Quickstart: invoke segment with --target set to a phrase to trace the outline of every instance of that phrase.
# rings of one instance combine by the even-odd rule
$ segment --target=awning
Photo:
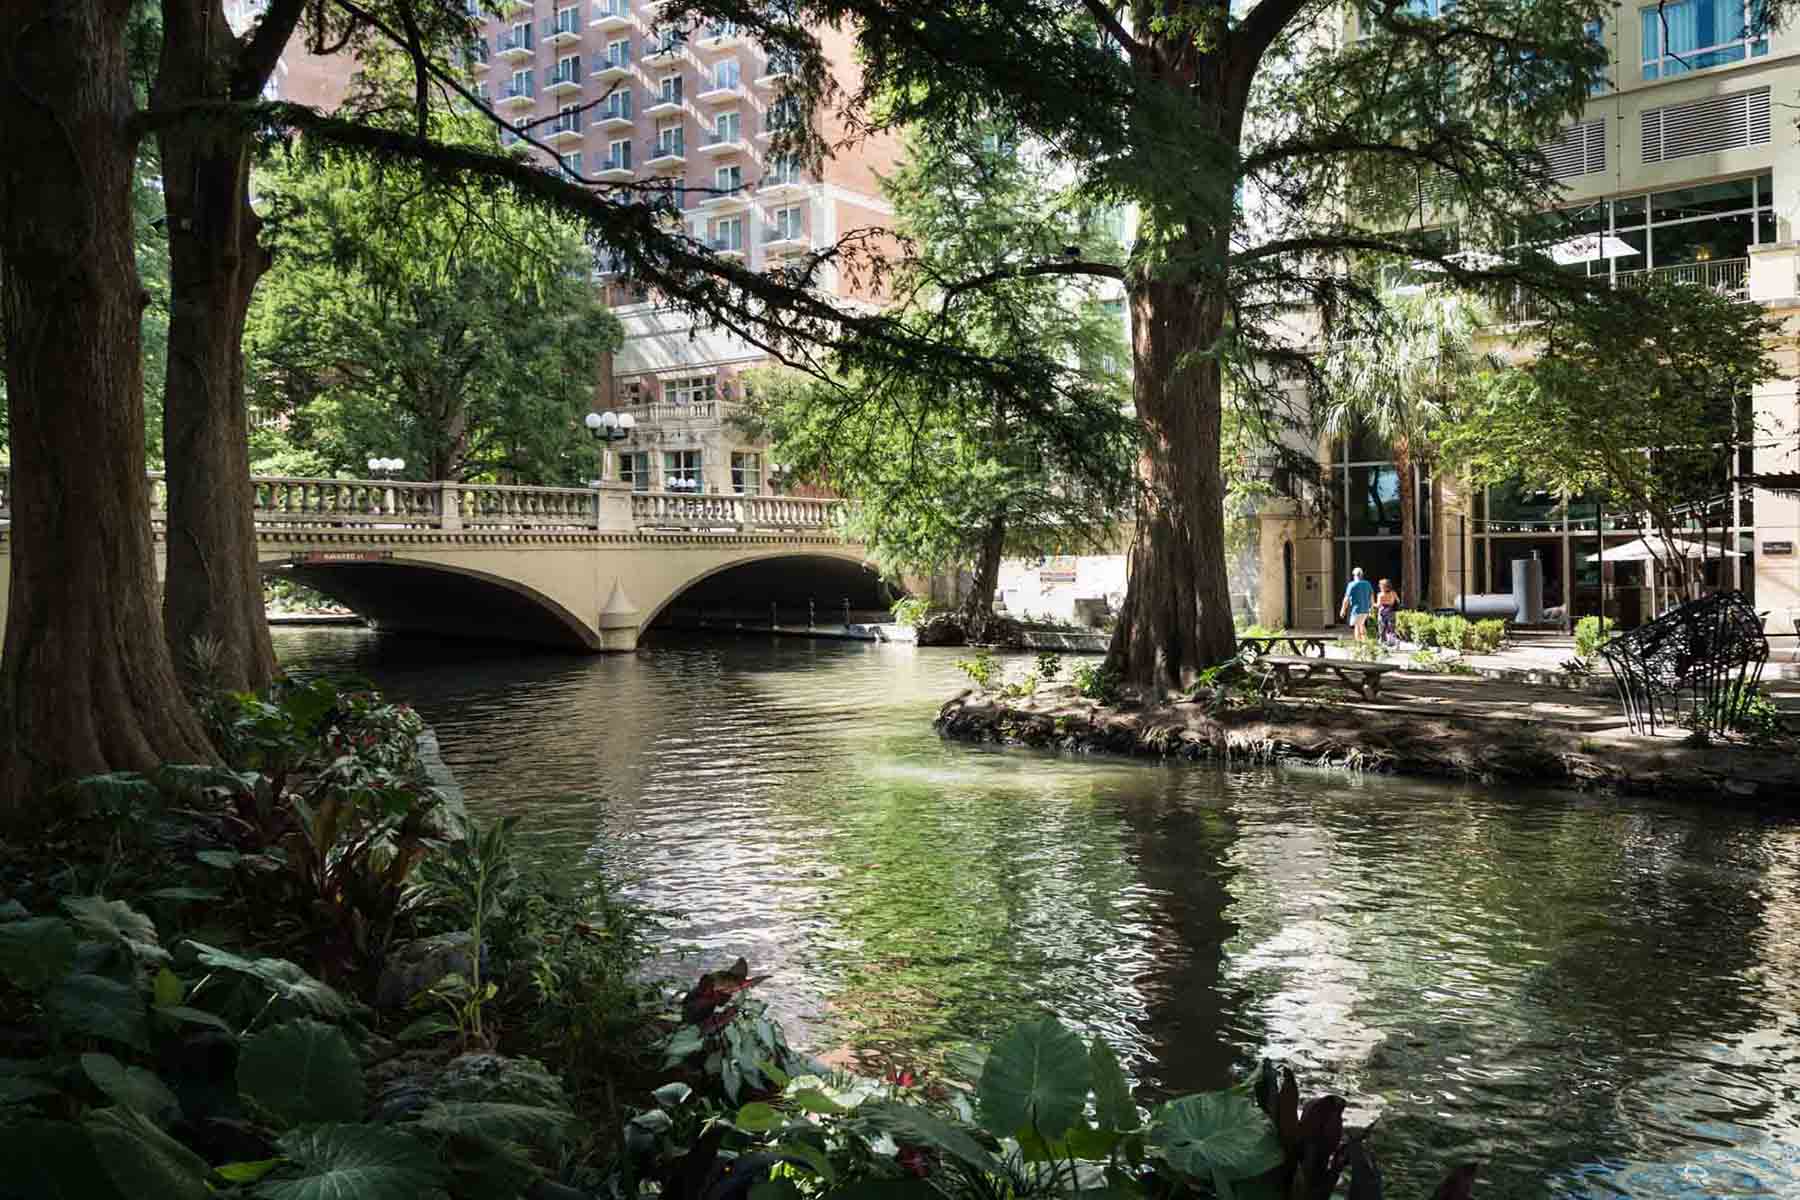
[[[1737,482],[1770,491],[1779,492],[1800,493],[1800,472],[1770,472],[1757,474],[1745,474],[1738,476]]]
[[[1634,256],[1643,252],[1617,236],[1598,234],[1580,235],[1549,246],[1549,255],[1556,264],[1564,266],[1601,259],[1610,259]]]
[[[1604,562],[1636,562],[1668,559],[1677,557],[1697,560],[1742,556],[1737,552],[1721,546],[1699,543],[1676,539],[1666,542],[1661,537],[1644,537],[1616,546],[1605,547],[1603,551]],[[1602,559],[1602,554],[1587,554],[1583,559],[1590,562]]]

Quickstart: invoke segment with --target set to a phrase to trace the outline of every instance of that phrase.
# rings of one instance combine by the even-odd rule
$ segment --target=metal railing
[[[1651,280],[1697,285],[1740,298],[1747,296],[1748,288],[1749,258],[1714,260],[1638,270],[1617,272],[1613,278],[1614,287],[1640,286]],[[1535,294],[1521,293],[1501,309],[1500,316],[1507,323],[1527,323],[1543,319],[1542,301]]]

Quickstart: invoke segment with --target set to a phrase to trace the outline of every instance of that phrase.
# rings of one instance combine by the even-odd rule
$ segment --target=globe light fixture
[[[608,411],[601,413],[589,413],[584,419],[584,424],[590,433],[596,440],[608,442],[622,440],[631,436],[636,427],[636,418],[630,413],[617,413]]]
[[[404,470],[406,465],[405,460],[397,458],[375,457],[367,460],[367,466],[372,474],[384,479],[392,479],[394,474]]]

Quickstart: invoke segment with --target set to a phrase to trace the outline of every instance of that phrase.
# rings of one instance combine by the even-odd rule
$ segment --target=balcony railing
[[[501,90],[499,97],[500,101],[528,100],[534,97],[534,89],[532,84],[528,81],[523,83],[517,82],[508,82]]]
[[[1747,295],[1748,287],[1749,261],[1748,257],[1714,260],[1632,271],[1618,271],[1614,277],[1615,286],[1626,287],[1641,286],[1652,280],[1702,286],[1724,294],[1741,298]],[[1527,323],[1543,319],[1542,303],[1537,296],[1527,293],[1519,296],[1502,310],[1502,319],[1508,323]]]
[[[629,0],[599,0],[593,5],[591,24],[606,29],[623,28],[632,24],[632,15]]]
[[[807,240],[807,232],[802,228],[783,228],[780,224],[765,229],[763,233],[763,241],[766,245],[770,243],[803,242]]]
[[[546,132],[552,136],[568,134],[580,134],[582,127],[582,118],[580,112],[559,114],[548,126]]]
[[[527,25],[501,33],[496,38],[495,46],[497,53],[504,55],[514,53],[529,53],[533,47],[532,32],[531,27]]]
[[[685,142],[683,137],[678,136],[670,138],[653,138],[648,144],[648,162],[653,163],[659,160],[679,160],[685,158]]]
[[[720,408],[717,399],[684,403],[661,401],[641,402],[629,407],[639,425],[658,425],[671,423],[698,424],[716,423],[720,418]]]

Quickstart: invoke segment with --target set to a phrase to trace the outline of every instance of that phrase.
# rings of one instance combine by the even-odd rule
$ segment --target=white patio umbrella
[[[1724,557],[1739,558],[1740,553],[1720,545],[1703,544],[1681,539],[1667,539],[1652,534],[1612,547],[1603,547],[1603,552],[1584,556],[1585,561],[1630,562],[1652,562],[1653,607],[1660,609],[1660,572],[1656,571],[1655,563],[1677,557],[1696,560]]]

